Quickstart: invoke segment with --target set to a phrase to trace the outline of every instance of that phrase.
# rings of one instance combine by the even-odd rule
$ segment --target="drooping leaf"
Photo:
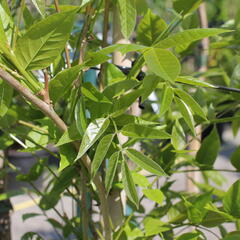
[[[27,213],[22,215],[22,220],[25,221],[28,219],[42,215],[38,213]]]
[[[3,117],[6,113],[7,112],[9,107],[12,100],[13,92],[13,88],[4,81],[1,78],[0,81],[0,117]]]
[[[162,78],[167,81],[175,81],[175,80],[178,76],[179,75],[181,70],[181,66],[178,60],[174,54],[173,54],[168,50],[162,49],[152,48],[144,52],[144,57],[147,65],[150,71],[154,73],[158,76]]]
[[[185,15],[192,12],[198,8],[202,1],[203,0],[174,0],[173,4],[174,10],[183,15]]]
[[[33,25],[23,36],[18,39],[15,51],[15,54],[18,60],[21,64],[23,68],[29,70],[33,70],[42,69],[47,67],[53,62],[56,57],[60,55],[69,37],[73,24],[75,18],[76,10],[72,11],[64,12],[54,14]]]
[[[126,154],[129,158],[131,160],[138,165],[149,172],[154,174],[158,176],[167,176],[167,175],[164,171],[158,164],[148,157],[141,153],[133,149],[127,149],[126,152]]]
[[[60,72],[50,81],[49,86],[49,90],[50,98],[53,102],[54,103],[56,102],[64,96],[69,90],[71,88],[74,81],[75,80],[76,80],[78,76],[80,71],[84,68],[84,65],[78,65],[65,70],[64,70]]]
[[[76,159],[74,160],[80,159],[87,151],[101,136],[104,133],[108,126],[110,122],[108,118],[99,118],[90,123],[87,128],[83,136],[82,142]]]
[[[237,180],[229,189],[225,195],[223,201],[223,206],[226,212],[235,217],[238,218],[240,217],[240,180]]]
[[[79,133],[83,136],[84,133],[87,127],[87,123],[86,112],[84,98],[85,97],[81,96],[80,97],[76,105],[74,114],[76,123],[76,127],[77,127]]]
[[[105,136],[100,140],[96,150],[95,153],[92,163],[91,168],[91,173],[93,179],[94,177],[102,163],[103,160],[106,155],[114,136],[114,134],[109,134]]]
[[[176,81],[176,82],[190,85],[197,87],[198,86],[210,88],[215,88],[215,86],[211,84],[204,81],[204,82],[190,76],[181,76],[177,78]]]
[[[138,138],[155,139],[168,139],[171,137],[168,133],[163,130],[163,127],[154,127],[146,126],[138,124],[128,124],[121,129],[121,133],[126,136],[134,138]]]
[[[120,152],[116,152],[112,154],[108,162],[108,164],[106,170],[106,176],[105,181],[106,193],[108,194],[112,186],[113,181],[115,176],[118,164],[120,155]]]
[[[137,29],[137,41],[138,41],[142,44],[146,45],[147,46],[151,46],[160,34],[166,29],[167,25],[163,19],[156,15],[152,13],[153,12],[149,9],[148,8],[148,12],[140,22]]]
[[[192,133],[195,135],[194,125],[194,121],[193,116],[189,108],[186,104],[186,103],[182,101],[182,100],[177,97],[174,98],[183,117],[183,118],[187,124]]]
[[[122,163],[122,168],[121,166],[122,174],[122,180],[127,196],[132,203],[135,204],[136,207],[138,207],[139,202],[137,193],[134,182],[133,181],[131,173],[125,160],[123,160]]]
[[[125,38],[128,39],[132,33],[134,29],[136,22],[136,11],[135,0],[118,0],[118,6],[120,14],[121,31]]]
[[[164,39],[157,43],[157,44],[153,46],[159,48],[164,48],[179,47],[183,45],[188,45],[195,41],[200,40],[204,38],[217,35],[223,33],[228,32],[230,31],[225,29],[209,28],[199,28],[197,29],[193,29],[185,30],[181,32],[179,32]]]
[[[240,147],[238,147],[233,153],[231,156],[231,162],[234,167],[239,171],[240,171]]]
[[[182,127],[178,121],[176,121],[172,129],[171,140],[171,142],[175,149],[179,150],[183,150],[185,148],[186,142],[186,137],[184,131]]]
[[[175,87],[174,91],[188,106],[192,111],[195,115],[196,114],[206,120],[206,115],[199,104],[188,94],[186,92],[176,88]]]
[[[168,86],[165,86],[164,90],[163,91],[163,95],[160,107],[160,116],[164,114],[170,107],[174,96],[172,87]]]
[[[162,203],[164,199],[164,196],[161,190],[157,189],[144,189],[142,190],[145,196],[149,199],[159,204],[163,204]]]
[[[198,151],[196,156],[196,160],[199,164],[211,167],[214,163],[217,157],[220,147],[220,142],[218,134],[216,127],[214,127],[210,134],[204,139],[199,150]]]

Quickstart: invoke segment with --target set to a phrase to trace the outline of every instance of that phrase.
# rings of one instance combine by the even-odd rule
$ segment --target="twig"
[[[49,94],[49,77],[47,69],[45,69],[44,71],[43,69],[44,77],[44,83],[45,85],[43,93],[43,98],[44,102],[51,106],[52,108],[51,103],[51,102]]]

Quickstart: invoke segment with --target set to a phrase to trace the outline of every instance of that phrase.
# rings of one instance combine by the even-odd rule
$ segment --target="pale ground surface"
[[[11,217],[12,223],[12,240],[20,240],[22,235],[26,232],[31,231],[40,233],[44,238],[46,240],[56,240],[61,239],[48,222],[46,222],[46,217],[37,217],[29,219],[23,222],[21,216],[25,213],[42,213],[37,206],[35,206],[30,197],[26,195],[22,195],[11,198],[11,201],[14,207],[15,211],[14,210]],[[215,168],[224,169],[233,169],[229,161],[229,157],[236,147],[240,145],[240,132],[234,140],[231,131],[228,127],[223,135],[224,143],[221,153],[216,162]],[[57,209],[62,213],[64,211],[71,217],[72,211],[72,203],[69,198],[65,197],[62,202],[57,205]],[[176,190],[181,191],[186,189],[186,179],[184,174],[178,174],[175,179],[176,179],[173,188]],[[223,174],[228,181],[224,184],[224,190],[227,190],[231,184],[235,182],[239,178],[240,174],[230,173],[224,172]],[[51,210],[46,212],[47,215],[53,218],[59,219],[54,211]],[[152,204],[147,201],[143,202],[147,210],[152,210]],[[206,233],[207,239],[213,240],[217,238],[212,235],[213,234]],[[234,230],[233,226],[228,224],[228,230]],[[218,230],[214,230],[217,234],[218,234]]]

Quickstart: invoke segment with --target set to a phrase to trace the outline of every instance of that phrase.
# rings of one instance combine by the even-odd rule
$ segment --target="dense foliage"
[[[221,147],[220,137],[215,124],[230,121],[235,136],[239,128],[239,89],[240,84],[239,69],[239,30],[240,16],[236,8],[227,10],[226,4],[237,6],[238,1],[211,0],[205,1],[210,28],[201,28],[201,20],[198,13],[202,0],[147,1],[143,0],[83,0],[79,3],[66,1],[45,4],[43,0],[34,0],[30,2],[0,0],[0,113],[0,149],[17,148],[21,151],[31,152],[36,157],[36,151],[44,149],[61,160],[57,171],[48,166],[46,159],[39,158],[28,174],[18,173],[17,180],[29,182],[33,187],[33,192],[41,197],[39,205],[43,212],[53,209],[63,195],[71,197],[80,208],[80,213],[73,217],[60,214],[61,222],[56,219],[48,219],[49,223],[66,239],[152,239],[157,236],[161,239],[193,240],[204,239],[206,231],[211,232],[212,239],[240,240],[240,181],[235,182],[226,193],[221,187],[221,173],[213,167]],[[203,177],[203,182],[192,181],[199,191],[180,192],[172,187],[179,172],[200,171]],[[127,69],[115,65],[111,60],[113,52],[120,52],[132,61],[132,67]],[[43,193],[34,186],[34,182],[46,171],[50,172],[52,178]],[[132,43],[121,44],[112,42],[109,31],[118,31]],[[230,160],[236,172],[240,171],[239,147]],[[94,212],[92,205],[99,206],[102,221],[97,222],[91,218]],[[110,202],[113,194],[117,199],[122,191],[126,192],[127,202]],[[129,109],[134,104],[142,109],[142,116],[134,116]],[[2,171],[1,178],[10,170],[18,172],[6,159],[6,166]],[[27,233],[22,239],[43,239],[36,233]],[[153,208],[147,211],[143,203],[147,198],[154,203]],[[114,210],[118,204],[127,206],[129,213]],[[224,223],[235,223],[235,231],[229,233]],[[202,41],[210,37],[209,49],[205,49]],[[119,28],[113,25],[112,16],[119,18]],[[57,153],[51,152],[48,148],[49,144],[57,147]],[[1,199],[13,196],[17,192],[7,192]],[[192,142],[201,143],[198,150],[191,147]],[[33,213],[24,216],[24,220],[38,215]],[[187,226],[187,233],[177,231]],[[118,220],[113,220],[113,213],[118,214]],[[210,229],[219,228],[218,234]],[[205,131],[205,137],[201,139],[201,133]],[[126,142],[122,140],[123,136],[127,137]]]

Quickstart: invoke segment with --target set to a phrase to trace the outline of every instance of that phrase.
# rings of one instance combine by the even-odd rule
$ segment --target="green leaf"
[[[0,39],[1,41],[4,40],[4,42],[1,42],[0,45],[1,47],[1,43],[5,43],[4,46],[5,48],[6,46],[6,38],[7,38],[8,43],[10,43],[12,39],[13,30],[14,26],[14,23],[12,18],[10,8],[9,10],[8,2],[6,0],[2,0],[0,3],[0,16],[2,24],[4,30],[4,34],[3,35],[1,35]],[[5,38],[4,35],[7,37]]]
[[[164,196],[161,190],[157,189],[144,189],[142,190],[145,196],[149,199],[161,205],[164,199]]]
[[[233,216],[237,218],[240,218],[240,180],[237,180],[229,189],[225,195],[223,201],[223,206],[226,212]]]
[[[126,136],[134,138],[138,138],[155,139],[168,139],[172,137],[168,134],[168,133],[161,129],[164,127],[154,127],[146,126],[138,124],[128,124],[121,129],[121,133]]]
[[[240,147],[238,147],[233,153],[231,156],[231,162],[234,167],[239,171],[240,171]]]
[[[87,82],[82,85],[81,90],[82,94],[88,98],[89,99],[95,102],[107,103],[111,103],[111,101],[105,96],[104,95],[104,94],[98,91],[90,82]]]
[[[164,232],[169,230],[169,227],[165,226],[167,227],[163,226],[165,225],[165,223],[158,219],[150,217],[148,217],[144,219],[144,225],[145,235],[146,237],[159,234],[160,233]]]
[[[135,204],[136,207],[138,207],[139,202],[137,193],[134,182],[133,181],[131,173],[125,160],[123,158],[122,163],[122,168],[121,166],[122,174],[122,180],[127,196],[131,202]]]
[[[80,140],[82,137],[78,131],[76,125],[75,121],[68,129],[69,130],[65,131],[57,143],[56,146],[60,146],[65,144],[68,143],[72,142],[76,140]]]
[[[0,201],[2,201],[12,198],[12,197],[25,194],[25,191],[23,190],[10,190],[12,191],[8,191],[0,194]]]
[[[214,127],[210,134],[204,139],[199,150],[198,151],[196,156],[196,160],[199,164],[212,167],[217,157],[218,153],[220,149],[220,142],[218,134],[216,127]]]
[[[154,174],[158,176],[167,176],[167,175],[161,167],[155,162],[154,161],[143,154],[133,149],[128,149],[127,148],[126,153],[130,160],[131,160],[142,168],[148,171],[149,172]]]
[[[143,80],[142,85],[142,90],[143,88],[144,92],[141,97],[141,100],[142,102],[146,100],[151,93],[157,88],[157,86],[161,79],[158,76],[154,75],[150,75],[146,76]]]
[[[146,188],[150,186],[150,184],[147,178],[147,177],[135,172],[132,172],[132,175],[134,183],[139,186],[142,187]]]
[[[45,15],[45,0],[31,0],[34,5],[35,6],[37,10],[42,16],[43,18]]]
[[[140,22],[137,29],[137,41],[138,41],[142,44],[146,45],[147,46],[151,46],[157,38],[167,27],[167,25],[163,19],[162,19],[158,16],[152,13],[153,12],[149,9],[148,8],[148,12]]]
[[[106,97],[110,99],[116,96],[118,96],[125,93],[129,90],[133,88],[138,86],[140,83],[139,81],[133,80],[124,80],[112,84],[108,86],[104,89],[103,93]]]
[[[49,90],[50,98],[53,102],[54,103],[56,102],[64,96],[71,88],[74,81],[75,80],[76,80],[78,76],[80,71],[84,68],[84,65],[78,65],[65,70],[64,70],[60,72],[50,81],[49,86]]]
[[[144,52],[144,57],[147,65],[150,71],[167,81],[173,81],[177,78],[180,73],[181,69],[181,66],[178,60],[175,55],[168,50],[162,49],[152,48]]]
[[[172,129],[171,140],[172,145],[173,145],[176,150],[183,150],[185,148],[186,144],[186,137],[184,131],[182,127],[178,121],[176,121]]]
[[[8,44],[8,42],[7,38],[5,34],[5,32],[1,18],[0,16],[0,50],[5,49],[3,48],[7,48]]]
[[[104,157],[105,157],[114,137],[114,134],[110,134],[105,136],[100,140],[96,150],[95,153],[92,163],[91,168],[91,175],[93,179],[94,177],[102,163],[103,159],[104,161]]]
[[[106,169],[106,174],[105,183],[106,193],[108,194],[112,186],[112,185],[116,172],[119,161],[120,156],[120,152],[116,152],[112,154],[108,162],[108,165]]]
[[[200,233],[185,233],[183,234],[176,239],[177,240],[198,240],[200,235]]]
[[[200,28],[196,29],[193,29],[185,30],[181,32],[177,33],[166,38],[154,45],[154,47],[161,48],[165,48],[163,49],[174,47],[180,47],[183,45],[188,45],[195,41],[200,40],[204,38],[217,35],[223,33],[229,32],[230,31],[225,29],[209,28]]]
[[[43,173],[46,162],[46,159],[40,159],[38,162],[31,167],[29,173],[25,174],[18,174],[16,178],[19,181],[23,181],[27,182],[36,181],[42,174]]]
[[[42,215],[38,213],[25,213],[27,214],[23,214],[22,217],[23,222],[30,218],[36,217]]]
[[[73,145],[71,144],[66,144],[59,146],[60,162],[58,170],[60,172],[64,169],[70,165],[72,165],[76,157],[77,153]]]
[[[23,36],[18,39],[15,51],[15,54],[18,60],[21,64],[23,68],[29,70],[33,70],[42,69],[47,67],[53,62],[55,58],[59,56],[63,50],[68,39],[73,25],[76,13],[76,9],[75,11],[63,12],[54,14],[33,25]]]
[[[23,15],[24,25],[26,29],[30,29],[28,28],[32,27],[30,26],[34,24],[34,19],[31,13],[27,7],[26,4],[23,11]]]
[[[120,19],[121,27],[121,31],[125,38],[128,39],[132,33],[135,27],[136,21],[136,15],[137,15],[136,11],[135,0],[118,0],[118,5],[120,13]]]
[[[181,76],[177,78],[176,81],[176,82],[185,84],[192,85],[196,87],[198,86],[210,88],[216,88],[215,86],[209,83],[201,81],[197,79],[190,76]]]
[[[237,231],[229,233],[221,240],[239,240],[240,238],[240,231]]]
[[[192,112],[206,120],[206,116],[200,105],[187,93],[179,89],[175,88],[174,91],[188,106],[192,111]]]
[[[32,232],[28,232],[24,234],[21,238],[21,240],[44,240],[38,233]]]
[[[164,90],[163,91],[163,95],[160,107],[160,111],[159,115],[161,116],[165,113],[167,112],[170,107],[174,96],[172,87],[168,86],[165,86]]]
[[[108,118],[99,118],[90,123],[87,128],[83,136],[82,142],[76,159],[75,160],[75,161],[81,158],[87,151],[101,136],[104,133],[108,126],[110,122]]]
[[[176,103],[177,103],[179,109],[184,119],[192,133],[195,135],[194,124],[195,124],[194,121],[192,114],[189,108],[186,104],[185,102],[184,102],[180,99],[176,97],[174,98]]]
[[[13,92],[13,88],[0,78],[0,117],[3,117],[6,113],[7,112],[9,107],[12,100]]]
[[[198,8],[202,1],[203,0],[174,0],[173,4],[174,10],[183,15],[185,15],[192,12]]]
[[[75,110],[75,115],[76,126],[81,136],[83,136],[84,133],[87,127],[87,123],[86,112],[84,98],[85,97],[81,96],[80,97],[76,105]]]
[[[121,114],[126,111],[128,107],[129,107],[135,102],[137,98],[141,96],[143,92],[143,89],[137,89],[139,90],[134,90],[127,94],[122,96],[118,99],[114,99],[113,104],[113,117],[115,117]]]

